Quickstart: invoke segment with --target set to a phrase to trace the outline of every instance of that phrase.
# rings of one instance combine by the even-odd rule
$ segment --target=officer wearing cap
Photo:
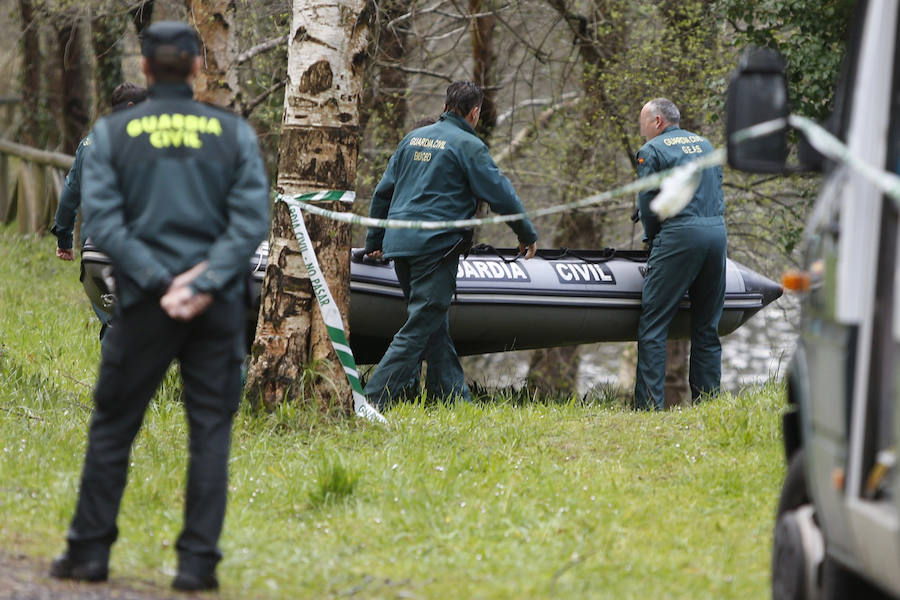
[[[73,163],[65,179],[51,231],[57,238],[56,256],[61,260],[70,261],[74,260],[73,243],[73,235],[76,218],[81,202],[81,179],[82,167],[86,149],[91,145],[91,136],[87,135],[79,144],[76,150]],[[147,93],[145,88],[129,82],[124,82],[115,87],[110,98],[112,111],[122,110],[146,99]],[[100,338],[102,340],[109,324],[109,316],[105,310],[99,306],[92,304],[94,311],[101,323]],[[82,239],[86,239],[86,232],[82,227]]]
[[[523,206],[509,181],[496,166],[485,144],[475,133],[483,98],[483,89],[470,81],[457,81],[448,86],[443,113],[438,122],[414,130],[406,135],[391,158],[372,198],[370,216],[377,218],[424,220],[461,220],[474,216],[479,199],[484,200],[496,213],[507,214],[524,212]],[[367,233],[365,250],[371,256],[392,258],[397,276],[407,302],[408,317],[368,381],[364,393],[375,406],[383,409],[389,400],[416,394],[421,361],[427,362],[425,389],[430,398],[471,398],[449,331],[448,311],[456,283],[459,253],[466,243],[466,235],[458,229],[436,230],[370,228]],[[529,219],[509,222],[520,243],[520,250],[528,260],[535,255],[537,234]]]
[[[116,519],[126,480],[130,450],[148,404],[173,359],[178,359],[184,386],[184,403],[189,425],[189,459],[183,528],[177,540],[178,571],[172,586],[184,591],[216,589],[218,583],[214,569],[221,558],[218,543],[225,512],[228,459],[232,419],[240,401],[246,278],[250,256],[268,231],[268,183],[254,132],[245,121],[223,110],[193,101],[189,81],[200,67],[199,42],[192,29],[182,22],[157,22],[144,31],[142,39],[143,69],[149,84],[149,100],[101,119],[95,126],[84,163],[83,212],[93,242],[112,259],[117,285],[116,324],[105,338],[78,501],[67,537],[67,551],[52,563],[51,575],[59,578],[95,581],[107,579],[110,547],[117,537]]]
[[[691,302],[691,337],[689,382],[693,399],[719,392],[721,371],[721,345],[718,335],[718,325],[724,305],[727,234],[725,226],[721,166],[703,170],[700,183],[690,203],[678,214],[661,223],[649,206],[659,190],[640,192],[638,201],[640,217],[644,228],[644,240],[650,247],[647,273],[643,286],[638,336],[638,357],[634,393],[636,408],[643,409],[664,409],[664,388],[668,329],[686,292]],[[680,112],[674,103],[662,97],[646,102],[640,113],[640,133],[647,141],[637,153],[639,178],[687,163],[713,151],[713,147],[705,138],[680,128]]]

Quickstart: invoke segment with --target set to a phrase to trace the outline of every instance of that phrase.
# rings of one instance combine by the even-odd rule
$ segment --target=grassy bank
[[[717,399],[688,411],[639,415],[615,406],[578,402],[518,404],[500,394],[489,402],[449,408],[406,405],[389,411],[390,428],[354,421],[332,423],[291,407],[261,415],[244,406],[236,419],[231,466],[231,489],[220,570],[224,598],[404,597],[409,598],[760,598],[767,594],[772,517],[783,466],[777,425],[782,403],[775,385]],[[75,499],[99,349],[96,321],[77,281],[78,267],[53,258],[53,239],[23,238],[0,228],[0,547],[46,560],[60,551]],[[174,376],[153,403],[133,451],[133,465],[119,520],[120,538],[113,551],[112,577],[156,581],[163,587],[175,568],[174,542],[181,523],[186,431]]]

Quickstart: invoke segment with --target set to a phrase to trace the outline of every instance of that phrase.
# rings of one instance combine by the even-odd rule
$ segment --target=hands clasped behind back
[[[208,293],[197,293],[189,285],[208,267],[208,261],[203,261],[174,278],[169,287],[160,300],[160,305],[170,318],[184,322],[189,321],[201,314],[209,307],[214,297]]]

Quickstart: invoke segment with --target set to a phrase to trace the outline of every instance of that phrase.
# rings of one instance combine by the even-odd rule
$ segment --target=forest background
[[[469,78],[486,87],[487,95],[478,130],[529,210],[561,204],[622,185],[635,178],[634,156],[641,142],[636,118],[643,102],[665,95],[681,107],[683,127],[705,135],[717,146],[723,146],[724,100],[728,77],[744,45],[752,43],[777,47],[787,58],[793,111],[821,120],[831,112],[831,93],[839,73],[853,3],[849,0],[659,0],[636,2],[618,0],[388,0],[366,3],[357,23],[368,27],[367,48],[359,57],[363,83],[359,101],[359,145],[354,212],[367,215],[369,197],[399,139],[421,119],[438,117],[447,83]],[[205,69],[197,84],[199,96],[247,116],[258,133],[272,182],[276,182],[284,111],[292,3],[288,0],[0,0],[0,33],[6,41],[0,49],[0,133],[3,139],[69,154],[107,107],[111,89],[123,79],[143,83],[139,68],[138,32],[153,20],[174,19],[193,21],[205,43]],[[804,220],[819,184],[815,176],[787,178],[747,175],[724,170],[730,256],[770,276],[795,259]],[[641,229],[629,220],[636,199],[626,198],[536,221],[543,248],[639,248]],[[574,389],[579,347],[535,351],[528,356],[532,385],[564,394]],[[475,238],[496,246],[514,246],[515,240],[505,226],[481,227]],[[46,233],[54,207],[50,204],[34,229]],[[0,216],[6,222],[16,219],[14,207],[6,207]],[[362,245],[364,229],[352,230],[353,246]]]

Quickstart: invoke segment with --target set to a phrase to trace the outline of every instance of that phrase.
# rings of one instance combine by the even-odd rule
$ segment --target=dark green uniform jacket
[[[73,234],[76,217],[81,203],[81,172],[86,149],[91,143],[90,134],[80,142],[76,150],[73,164],[66,176],[51,231],[58,238],[58,247],[62,249],[71,249],[73,245]],[[81,239],[85,239],[86,234],[82,231]]]
[[[268,230],[269,210],[267,178],[253,130],[243,119],[219,108],[193,101],[191,88],[186,84],[157,84],[150,87],[148,100],[128,109],[107,116],[96,123],[84,163],[82,187],[84,219],[95,244],[112,259],[119,287],[118,304],[123,309],[149,296],[160,296],[173,277],[206,259],[210,266],[190,285],[197,292],[207,292],[228,300],[243,292],[249,259]]]
[[[657,191],[642,192],[638,197],[645,238],[651,246],[642,293],[642,307],[638,330],[638,357],[635,382],[635,405],[640,408],[663,408],[666,367],[666,341],[670,325],[686,293],[691,301],[691,341],[689,381],[693,398],[719,392],[721,376],[721,346],[717,331],[724,304],[727,236],[724,221],[724,200],[721,187],[722,172],[720,167],[703,169],[699,186],[689,204],[678,214],[661,223],[648,207]],[[664,132],[648,141],[638,152],[639,173],[641,177],[687,163],[714,150],[706,139],[671,125]]]
[[[374,193],[370,209],[370,217],[429,221],[467,219],[474,216],[479,199],[487,202],[493,211],[502,214],[522,213],[524,209],[512,186],[493,161],[485,144],[465,120],[452,112],[445,112],[437,123],[411,131],[401,142],[391,158],[383,176]],[[369,228],[366,239],[366,251],[383,250],[385,257],[417,256],[450,248],[462,237],[459,230],[384,229]],[[529,220],[509,222],[520,243],[531,244],[537,240],[537,233]]]
[[[687,163],[713,151],[713,146],[704,138],[673,125],[643,145],[637,153],[638,169],[638,176],[642,177]],[[724,199],[722,191],[722,168],[718,167],[703,169],[700,184],[691,201],[680,213],[666,220],[662,226],[720,224],[724,225]],[[641,219],[644,229],[644,241],[651,242],[661,228],[659,220],[649,207],[658,190],[640,192],[638,200]]]

